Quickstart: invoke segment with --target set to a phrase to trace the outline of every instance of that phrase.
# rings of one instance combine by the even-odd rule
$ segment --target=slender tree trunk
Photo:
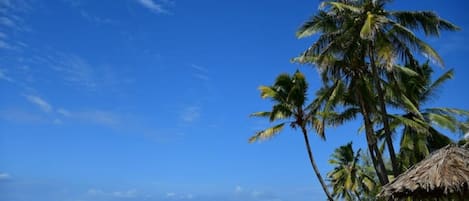
[[[329,201],[334,201],[333,197],[331,195],[328,190],[326,185],[320,173],[315,161],[311,150],[306,128],[303,126],[301,126],[302,131],[303,133],[306,146],[308,153],[309,159],[315,173],[323,189]]]
[[[360,109],[364,120],[366,137],[368,148],[373,164],[375,170],[381,185],[386,185],[384,184],[390,183],[389,182],[384,164],[381,153],[378,148],[377,145],[376,139],[374,135],[374,132],[372,123],[370,119],[370,114],[362,95],[361,96],[361,92],[357,93],[360,104]]]
[[[371,67],[372,69],[373,79],[375,83],[375,87],[377,91],[378,96],[378,100],[380,109],[380,113],[382,118],[385,134],[385,140],[388,147],[389,154],[391,159],[393,174],[396,178],[399,174],[398,162],[397,160],[391,136],[391,132],[389,124],[389,120],[387,116],[386,102],[385,102],[383,89],[381,83],[380,78],[378,74],[378,70],[375,62],[374,53],[374,48],[373,44],[371,44],[369,49],[370,53],[369,54]]]

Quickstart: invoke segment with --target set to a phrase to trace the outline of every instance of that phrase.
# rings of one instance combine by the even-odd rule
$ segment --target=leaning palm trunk
[[[360,103],[360,110],[362,114],[365,126],[366,139],[367,141],[368,148],[374,168],[381,184],[382,185],[389,183],[389,182],[384,164],[381,153],[378,148],[377,146],[376,137],[374,136],[374,132],[372,123],[370,117],[370,113],[366,104],[360,91],[358,91],[357,95]]]
[[[378,102],[380,109],[380,113],[383,123],[385,139],[390,157],[392,165],[393,173],[394,177],[397,177],[399,174],[399,167],[395,152],[392,141],[391,134],[391,130],[389,124],[389,120],[387,116],[387,112],[383,89],[381,83],[378,73],[378,70],[375,62],[374,53],[374,47],[372,43],[370,46],[370,56],[369,54],[371,67],[372,69],[373,79],[375,83],[375,87],[378,95]]]
[[[306,146],[308,153],[309,159],[315,173],[323,189],[329,201],[333,201],[333,199],[320,173],[316,163],[313,156],[312,151],[310,147],[309,140],[307,135],[307,131],[305,127],[303,125],[301,128],[303,133]]]

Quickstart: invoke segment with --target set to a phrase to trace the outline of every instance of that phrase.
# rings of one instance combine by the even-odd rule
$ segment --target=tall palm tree
[[[317,41],[305,52],[301,56],[294,59],[294,61],[302,63],[311,63],[316,65],[320,72],[325,85],[331,83],[334,88],[343,84],[349,93],[347,102],[358,107],[363,119],[365,126],[365,133],[369,152],[377,175],[382,185],[388,183],[388,179],[381,153],[378,149],[376,142],[377,141],[371,119],[372,114],[375,113],[374,109],[375,99],[370,84],[370,74],[364,66],[366,66],[365,58],[366,53],[362,43],[350,43],[351,39],[358,36],[359,29],[353,30],[346,30],[340,27],[341,24],[353,24],[354,20],[345,16],[336,15],[322,10],[310,20],[305,23],[298,33],[299,37],[310,35],[318,32],[322,33]],[[345,104],[345,101],[339,104]]]
[[[282,74],[277,77],[275,83],[271,86],[263,86],[259,87],[263,99],[271,99],[274,103],[271,111],[265,112],[257,112],[250,115],[252,116],[269,118],[270,122],[278,121],[282,122],[264,130],[258,132],[248,140],[250,143],[271,138],[277,134],[287,125],[289,125],[293,128],[299,128],[303,135],[310,163],[329,201],[332,201],[333,199],[321,175],[313,156],[308,136],[308,130],[311,126],[315,128],[320,137],[324,139],[324,123],[311,112],[310,113],[311,107],[306,106],[307,96],[308,84],[303,74],[298,71],[291,76],[288,74]]]
[[[432,82],[432,69],[427,61],[424,65],[408,65],[408,68],[416,74],[410,74],[402,72],[396,74],[390,87],[394,88],[388,92],[397,91],[404,94],[407,99],[396,98],[395,93],[390,93],[389,97],[392,102],[392,104],[404,109],[405,114],[401,115],[393,115],[394,119],[392,124],[396,125],[404,125],[400,143],[400,158],[402,162],[402,168],[406,169],[426,157],[429,153],[446,145],[452,142],[450,138],[441,133],[437,128],[443,128],[452,132],[458,132],[463,133],[468,126],[468,122],[459,121],[460,117],[465,118],[469,118],[469,111],[453,108],[446,108],[442,107],[434,108],[422,108],[429,100],[433,100],[438,89],[447,81],[452,78],[454,73],[452,69],[448,70]]]
[[[361,166],[360,161],[360,149],[355,153],[352,146],[351,142],[346,145],[344,145],[336,149],[333,154],[331,159],[329,161],[330,164],[334,165],[334,169],[328,173],[328,177],[331,182],[333,189],[333,196],[344,199],[348,201],[353,201],[357,200],[361,201],[365,194],[369,193],[375,188],[376,184],[372,176],[368,175],[365,169]]]
[[[414,35],[413,30],[423,30],[425,34],[432,36],[438,36],[441,30],[458,30],[458,27],[445,20],[440,18],[432,12],[425,11],[417,12],[395,11],[388,11],[384,9],[386,0],[361,0],[357,1],[341,0],[332,0],[322,2],[322,10],[308,21],[304,23],[297,33],[298,38],[306,37],[315,34],[320,33],[318,40],[299,57],[296,61],[316,64],[320,66],[330,66],[332,61],[343,60],[351,53],[357,58],[351,61],[360,64],[356,67],[350,62],[345,69],[339,69],[345,72],[360,70],[369,72],[373,81],[373,90],[377,95],[378,112],[381,117],[384,128],[385,137],[395,176],[399,175],[398,164],[392,142],[391,133],[384,95],[385,93],[381,77],[382,72],[386,70],[392,70],[395,61],[415,62],[414,51],[423,53],[438,63],[443,64],[441,57],[427,44]]]

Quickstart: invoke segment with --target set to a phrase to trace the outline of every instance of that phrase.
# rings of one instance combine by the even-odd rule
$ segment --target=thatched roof
[[[391,182],[383,186],[381,191],[377,196],[389,200],[397,200],[409,197],[418,198],[452,197],[459,198],[469,198],[469,149],[466,147],[459,147],[456,145],[449,145],[434,152],[421,161],[410,168],[408,170],[397,177]]]

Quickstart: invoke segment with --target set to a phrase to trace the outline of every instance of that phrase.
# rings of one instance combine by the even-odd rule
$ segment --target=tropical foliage
[[[324,1],[321,5],[321,10],[309,20],[304,23],[296,34],[300,39],[315,34],[319,34],[319,38],[307,50],[294,60],[301,63],[308,63],[316,65],[322,73],[324,82],[343,80],[351,91],[357,92],[356,98],[359,105],[365,126],[365,131],[369,149],[378,176],[381,184],[386,184],[388,180],[381,155],[376,145],[376,140],[372,118],[379,118],[383,126],[384,135],[392,165],[392,170],[395,177],[399,174],[399,166],[391,138],[392,134],[385,96],[385,87],[387,79],[381,75],[394,71],[399,61],[414,64],[416,60],[415,53],[423,53],[439,64],[444,63],[436,51],[414,34],[412,30],[423,30],[428,36],[439,36],[441,30],[458,30],[458,27],[430,12],[386,11],[385,6],[386,0],[368,0],[356,1],[338,0],[336,1]],[[364,103],[374,102],[378,103],[373,106],[368,106]]]
[[[403,125],[402,133],[400,143],[400,155],[401,168],[404,170],[423,159],[431,152],[441,148],[453,141],[449,137],[440,132],[441,128],[454,133],[459,133],[463,134],[468,126],[467,122],[459,121],[462,119],[469,118],[469,112],[461,109],[440,107],[434,108],[422,108],[428,101],[434,100],[438,90],[445,82],[453,77],[454,73],[453,68],[447,71],[433,81],[431,77],[433,71],[428,62],[422,65],[410,65],[407,67],[415,73],[410,75],[402,72],[397,73],[395,78],[388,91],[394,93],[390,93],[388,98],[391,104],[400,107],[405,113],[401,115],[392,115],[394,130],[398,125]],[[404,94],[407,99],[396,98],[396,93]]]
[[[341,146],[335,150],[330,159],[329,162],[335,168],[327,175],[333,190],[333,196],[336,198],[340,198],[349,201],[362,200],[374,192],[376,188],[376,182],[374,179],[374,175],[367,171],[367,165],[360,162],[361,154],[361,148],[356,152],[354,152],[351,142],[346,145]]]
[[[271,86],[263,86],[259,87],[262,99],[268,99],[272,100],[274,104],[272,107],[271,111],[253,113],[251,116],[268,118],[270,122],[281,121],[281,122],[269,128],[258,132],[248,140],[250,143],[271,138],[280,132],[287,125],[288,125],[295,129],[299,128],[303,135],[310,162],[317,177],[322,186],[325,193],[329,200],[333,200],[320,173],[313,156],[308,137],[308,130],[311,126],[315,128],[320,137],[324,138],[324,127],[322,122],[313,111],[311,107],[306,105],[307,101],[307,96],[308,84],[304,76],[301,72],[298,71],[291,76],[288,74],[282,74],[277,77],[274,84]]]
[[[420,55],[440,66],[444,66],[443,59],[431,46],[417,36],[414,32],[419,32],[427,36],[439,37],[442,31],[456,31],[460,28],[430,11],[393,11],[385,9],[390,0],[326,0],[321,3],[319,11],[300,26],[297,32],[298,39],[316,35],[317,39],[303,52],[291,61],[302,64],[309,64],[318,70],[322,83],[312,102],[307,104],[307,85],[304,75],[298,72],[293,75],[281,74],[272,86],[260,86],[261,97],[273,100],[274,104],[271,111],[255,113],[251,116],[266,117],[272,122],[281,122],[256,134],[248,140],[252,142],[271,138],[281,131],[286,125],[301,129],[313,168],[329,200],[337,199],[354,200],[373,200],[379,188],[433,151],[454,142],[442,132],[465,133],[469,131],[469,112],[461,109],[442,107],[426,107],[429,100],[434,100],[439,88],[455,74],[451,68],[433,81],[432,76],[433,70],[428,61],[420,66]],[[359,148],[355,153],[351,143],[337,148],[329,161],[335,168],[326,176],[334,193],[330,194],[318,170],[311,151],[308,138],[308,129],[313,128],[319,136],[325,139],[325,128],[329,126],[338,126],[361,117],[368,153],[364,155]],[[396,136],[400,136],[398,151],[394,147]],[[391,108],[394,115],[387,111]],[[381,147],[378,142],[383,142]]]

